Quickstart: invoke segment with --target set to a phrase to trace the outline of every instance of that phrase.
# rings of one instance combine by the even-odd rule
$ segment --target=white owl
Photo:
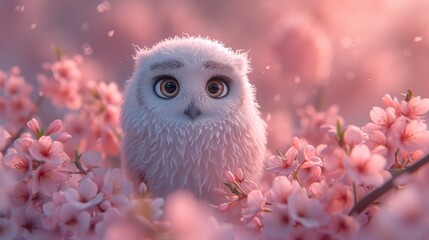
[[[223,183],[223,175],[226,170],[234,171],[239,168],[243,169],[245,177],[255,180],[260,175],[266,147],[266,124],[261,118],[254,94],[254,89],[248,80],[247,74],[249,70],[247,55],[235,52],[216,41],[198,37],[177,37],[163,41],[148,49],[139,49],[135,55],[136,64],[134,74],[127,83],[121,113],[121,122],[124,133],[122,145],[123,157],[123,168],[132,180],[146,182],[149,192],[156,196],[165,197],[171,192],[181,189],[188,189],[198,196],[210,201],[216,199],[212,191],[212,187],[221,187]]]

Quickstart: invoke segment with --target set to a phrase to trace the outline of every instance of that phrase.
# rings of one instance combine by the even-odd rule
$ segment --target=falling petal
[[[93,50],[89,43],[84,43],[82,47],[85,54],[86,55],[91,55],[93,54]]]
[[[414,42],[419,42],[423,40],[424,39],[420,36],[417,36],[414,38]]]
[[[102,13],[106,11],[110,10],[110,6],[109,2],[105,1],[97,5],[97,12]]]
[[[86,31],[90,29],[89,28],[90,26],[88,22],[84,22],[81,27],[82,29],[82,30]]]
[[[113,30],[111,30],[107,32],[107,34],[110,38],[111,37],[115,34],[115,31]]]

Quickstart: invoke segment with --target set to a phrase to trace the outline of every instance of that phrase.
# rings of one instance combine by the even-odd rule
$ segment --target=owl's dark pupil
[[[174,93],[176,91],[177,87],[175,83],[173,82],[167,82],[165,85],[165,91],[168,93]]]
[[[213,84],[209,84],[208,87],[208,91],[213,94],[215,94],[219,92],[220,88],[218,84],[212,83]]]

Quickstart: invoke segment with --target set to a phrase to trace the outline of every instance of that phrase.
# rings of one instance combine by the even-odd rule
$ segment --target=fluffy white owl
[[[121,113],[121,122],[124,133],[122,145],[123,157],[123,168],[130,178],[136,181],[143,181],[147,184],[149,192],[156,196],[165,197],[171,192],[181,189],[188,189],[198,196],[211,201],[215,199],[212,191],[212,187],[221,187],[223,183],[223,175],[226,170],[234,171],[242,167],[245,177],[255,180],[261,172],[262,162],[266,148],[266,123],[261,119],[254,93],[254,89],[248,80],[247,74],[249,70],[247,55],[235,52],[215,41],[198,37],[177,37],[163,41],[148,49],[139,49],[135,55],[136,64],[134,74],[127,83]]]

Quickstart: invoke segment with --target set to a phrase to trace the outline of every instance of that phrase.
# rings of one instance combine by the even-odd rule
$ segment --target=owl
[[[160,42],[149,49],[137,49],[135,57],[135,69],[133,75],[127,82],[121,109],[121,123],[124,134],[122,141],[122,164],[124,172],[135,182],[145,182],[150,193],[158,197],[165,197],[173,191],[184,189],[191,191],[198,197],[211,201],[216,199],[212,189],[223,185],[223,175],[226,170],[235,171],[241,167],[246,178],[256,180],[261,173],[262,163],[266,148],[266,124],[261,118],[258,105],[255,99],[255,89],[248,81],[249,64],[245,53],[232,51],[221,43],[207,38],[185,36],[168,39]]]

